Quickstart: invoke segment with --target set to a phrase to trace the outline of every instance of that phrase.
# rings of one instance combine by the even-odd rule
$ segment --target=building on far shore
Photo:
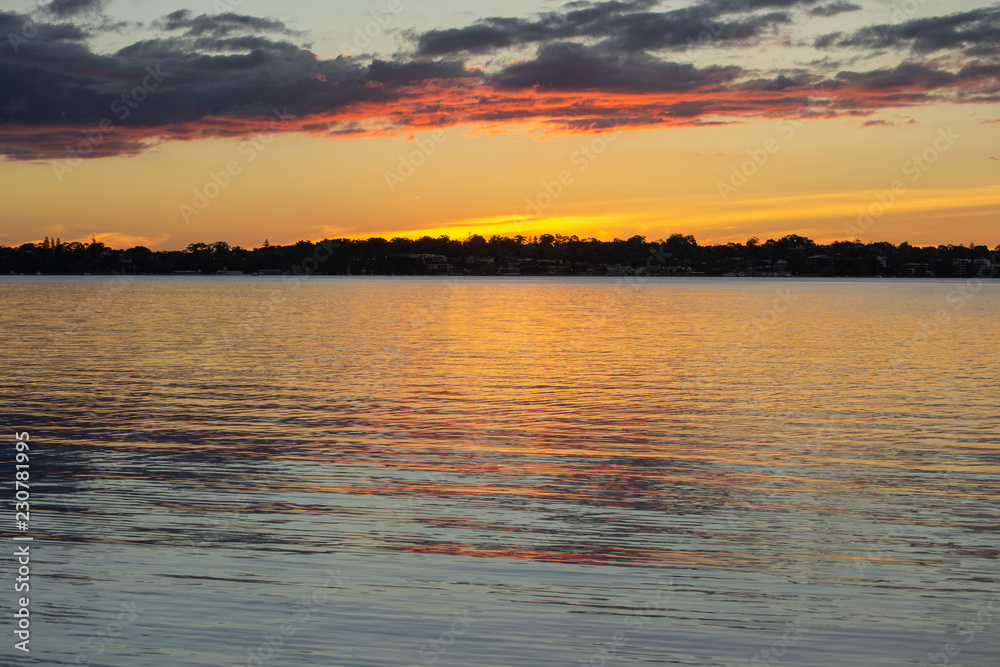
[[[981,277],[992,274],[994,267],[990,259],[984,259],[977,259],[972,262],[972,270],[974,275]]]

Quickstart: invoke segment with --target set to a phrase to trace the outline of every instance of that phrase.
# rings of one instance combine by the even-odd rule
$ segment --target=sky
[[[918,244],[1000,244],[1000,4],[948,0],[765,0],[506,2],[461,3],[451,0],[286,0],[280,4],[251,0],[13,0],[0,11],[0,242],[13,245],[50,238],[169,250],[219,240],[246,247],[327,238],[561,234],[604,239],[692,234],[702,244],[799,234],[821,242],[850,239]]]

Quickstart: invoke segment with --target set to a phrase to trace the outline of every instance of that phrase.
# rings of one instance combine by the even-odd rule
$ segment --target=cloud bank
[[[844,0],[707,0],[681,9],[661,10],[656,0],[577,1],[532,17],[488,17],[463,27],[413,34],[409,48],[386,59],[363,59],[347,55],[325,60],[301,45],[305,37],[278,20],[228,12],[213,15],[177,10],[152,23],[157,37],[138,41],[114,53],[96,53],[88,43],[108,22],[104,0],[56,0],[40,17],[0,11],[0,154],[9,159],[42,160],[135,154],[164,141],[245,136],[260,132],[301,132],[332,136],[395,134],[458,125],[587,133],[613,127],[656,127],[736,122],[755,117],[798,117],[867,116],[880,109],[936,103],[989,102],[1000,100],[1000,6],[826,34],[807,47],[822,56],[812,65],[764,72],[723,60],[719,54],[732,49],[791,48],[792,39],[775,43],[774,34],[787,35],[800,26],[861,9]],[[882,57],[880,66],[848,69],[830,62],[872,63]]]

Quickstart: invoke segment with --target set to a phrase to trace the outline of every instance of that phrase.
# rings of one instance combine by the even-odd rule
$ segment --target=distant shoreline
[[[743,243],[700,246],[692,235],[673,234],[667,239],[649,243],[643,236],[607,241],[545,234],[531,237],[471,236],[464,240],[425,237],[418,239],[327,239],[319,242],[303,241],[285,246],[264,245],[250,250],[222,242],[190,244],[184,251],[154,251],[141,246],[114,250],[95,240],[88,244],[46,239],[40,244],[28,243],[15,248],[0,246],[0,275],[26,275],[289,276],[325,276],[614,277],[845,278],[994,278],[1000,270],[1000,245],[945,245],[918,247],[903,243],[844,241],[820,244],[796,234],[762,242],[754,237]]]
[[[189,274],[182,275],[162,274],[32,274],[0,275],[0,281],[12,284],[18,282],[31,283],[30,279],[93,278],[97,282],[114,281],[127,282],[144,279],[165,279],[178,282],[189,281],[226,283],[233,282],[287,283],[292,281],[333,279],[347,281],[382,280],[461,281],[478,282],[493,281],[497,282],[560,281],[568,282],[592,280],[638,282],[654,280],[661,282],[726,281],[749,282],[825,281],[890,282],[960,282],[972,280],[992,281],[1000,279],[1000,271],[993,275],[957,277],[951,276],[923,277],[901,276],[817,276],[813,275],[765,276],[687,275],[682,276],[652,275],[619,276],[609,275],[401,275],[291,274],[256,276],[252,274],[235,275]]]

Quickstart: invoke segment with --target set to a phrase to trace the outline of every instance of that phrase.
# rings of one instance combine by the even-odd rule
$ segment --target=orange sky
[[[416,38],[417,52],[388,62],[292,51],[274,40],[272,61],[302,73],[296,89],[310,92],[286,105],[259,102],[272,113],[236,111],[222,94],[216,111],[189,117],[194,93],[182,79],[199,61],[172,54],[154,65],[108,55],[95,44],[79,45],[79,64],[51,64],[52,87],[70,72],[95,77],[62,111],[32,108],[31,99],[49,84],[36,74],[38,90],[8,101],[0,126],[0,179],[4,195],[0,242],[9,246],[48,237],[167,249],[220,240],[249,247],[331,237],[557,233],[608,239],[642,234],[652,241],[680,232],[711,243],[799,234],[821,241],[851,238],[920,244],[1000,244],[996,221],[1000,206],[1000,111],[994,106],[1000,68],[957,31],[947,49],[913,43],[910,52],[857,54],[852,66],[782,69],[776,61],[829,54],[802,47],[801,26],[812,26],[814,1],[801,0],[802,10],[767,26],[752,16],[726,14],[723,19],[761,31],[759,41],[743,40],[736,51],[711,48],[702,53],[681,46],[640,51],[586,38],[528,44],[518,58],[500,49],[501,66],[482,55],[420,55],[426,39]],[[100,125],[81,106],[97,88],[119,91],[101,68],[118,68],[146,86],[132,116]],[[886,18],[869,7],[847,13],[855,32],[841,39],[857,44],[873,39],[860,27]],[[38,62],[48,43],[39,38],[0,58],[22,67]],[[558,20],[563,32],[573,13],[538,15],[539,27]],[[230,95],[254,97],[269,63],[250,87]],[[970,29],[993,15],[967,12]],[[948,6],[930,1],[924,14],[946,13]],[[426,28],[425,36],[450,38],[462,22],[449,33]],[[75,159],[73,147],[106,157]],[[192,15],[179,15],[178,24],[195,25]],[[264,26],[290,38],[288,29]]]
[[[642,234],[652,241],[677,232],[695,235],[702,244],[797,233],[821,241],[849,238],[844,225],[858,225],[859,210],[877,204],[898,179],[906,188],[862,235],[862,239],[926,244],[975,242],[996,245],[1000,195],[997,133],[979,117],[990,110],[971,106],[920,109],[918,122],[889,127],[862,127],[859,119],[808,119],[796,127],[765,119],[721,127],[668,128],[619,132],[612,142],[599,135],[529,136],[514,131],[489,136],[466,126],[442,130],[436,143],[431,132],[418,133],[421,142],[390,138],[337,139],[288,134],[257,145],[236,139],[164,144],[139,156],[86,161],[57,181],[51,164],[0,163],[0,179],[14,196],[6,201],[7,245],[48,236],[77,241],[95,236],[109,245],[181,248],[192,242],[222,240],[246,246],[330,237],[564,233],[608,239]],[[957,138],[925,171],[906,164],[933,146],[938,129],[951,127]],[[428,154],[409,177],[389,185],[385,172],[396,173],[421,145]],[[229,185],[217,191],[211,175]],[[777,150],[761,158],[766,142]],[[224,173],[235,160],[235,174]]]

